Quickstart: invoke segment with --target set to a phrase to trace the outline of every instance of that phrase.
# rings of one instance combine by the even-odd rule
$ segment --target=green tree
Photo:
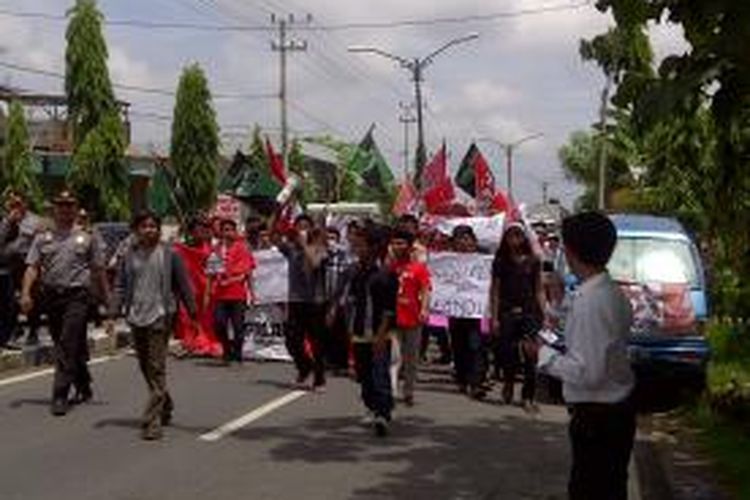
[[[217,195],[218,176],[217,167],[219,159],[219,129],[206,76],[198,64],[193,64],[184,69],[179,82],[173,116],[171,146],[170,154],[175,173],[180,186],[180,191],[183,195],[180,201],[183,213],[189,213],[209,209],[213,204]]]
[[[42,197],[40,186],[33,170],[33,158],[30,143],[28,130],[23,107],[19,102],[13,101],[9,108],[9,114],[7,122],[7,133],[2,164],[3,168],[0,172],[0,193],[10,190],[24,194],[34,209],[40,209]]]
[[[126,220],[130,215],[129,196],[129,178],[124,158],[125,142],[119,115],[112,113],[103,118],[101,122],[85,136],[83,143],[76,150],[73,157],[74,168],[68,173],[68,182],[76,190],[83,205],[91,212],[110,220]]]
[[[84,141],[89,132],[98,126],[108,114],[116,112],[117,108],[107,65],[108,55],[107,45],[102,32],[103,16],[98,9],[95,0],[76,0],[76,5],[67,13],[70,18],[66,34],[67,46],[65,56],[66,60],[65,87],[67,97],[69,120],[73,128],[75,147],[79,147]]]
[[[750,3],[729,0],[598,0],[597,7],[603,12],[610,11],[619,27],[667,22],[680,27],[691,50],[664,58],[653,78],[643,80],[638,92],[630,93],[619,90],[615,100],[631,109],[638,134],[649,144],[649,159],[648,185],[656,195],[651,197],[677,213],[684,209],[695,217],[694,221],[716,254],[715,267],[722,267],[735,278],[733,286],[741,297],[727,313],[744,314],[750,312],[750,228],[750,60],[747,56],[747,48],[750,44]],[[636,77],[634,68],[626,68],[623,78]]]
[[[566,177],[579,183],[584,187],[584,192],[577,202],[577,209],[594,209],[597,205],[597,192],[599,180],[599,158],[603,141],[607,142],[606,168],[607,172],[607,199],[611,202],[614,194],[634,186],[635,178],[632,167],[641,164],[639,145],[635,137],[631,136],[627,126],[628,122],[622,115],[613,113],[618,119],[613,126],[608,126],[605,136],[595,130],[574,132],[570,137],[568,143],[559,148],[558,157]]]
[[[112,87],[107,66],[108,52],[102,29],[103,16],[98,9],[95,0],[76,0],[75,6],[67,13],[70,18],[66,34],[66,63],[65,86],[68,104],[69,121],[73,129],[74,148],[71,166],[68,175],[68,183],[77,193],[83,204],[96,218],[119,219],[127,218],[129,214],[129,190],[127,166],[124,157],[127,141]]]
[[[302,146],[299,140],[294,139],[291,144],[288,156],[288,171],[300,177],[302,182],[301,203],[306,206],[309,203],[322,202],[324,201],[321,187],[318,184],[313,174],[305,168],[304,161],[304,155],[302,150]]]

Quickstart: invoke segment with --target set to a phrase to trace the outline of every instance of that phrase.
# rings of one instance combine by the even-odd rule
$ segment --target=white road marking
[[[273,400],[258,408],[242,416],[223,425],[212,431],[199,436],[199,440],[210,442],[214,442],[238,430],[284,406],[308,394],[308,391],[299,390],[295,390],[283,396]]]
[[[0,387],[3,387],[19,383],[54,374],[54,368],[47,368],[40,370],[7,378],[0,380]],[[90,360],[88,364],[93,365],[99,364],[115,360],[124,357],[124,354],[120,354],[116,355],[112,355],[104,356]]]

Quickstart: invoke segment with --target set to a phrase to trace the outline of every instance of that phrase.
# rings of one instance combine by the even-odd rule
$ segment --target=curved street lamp
[[[417,189],[421,189],[421,178],[422,170],[426,162],[426,151],[424,141],[424,130],[423,123],[421,82],[423,81],[423,72],[426,67],[433,63],[435,58],[451,47],[479,38],[479,34],[474,33],[451,40],[424,57],[410,59],[402,57],[374,47],[353,46],[348,48],[348,52],[359,53],[370,53],[396,61],[404,68],[410,72],[415,85],[415,97],[417,108],[417,125],[418,141],[416,155],[416,164],[414,182]]]
[[[481,138],[478,141],[490,142],[500,147],[504,152],[506,156],[507,176],[507,187],[508,195],[511,199],[513,197],[512,190],[512,177],[513,159],[512,159],[514,150],[522,144],[529,141],[543,137],[544,133],[535,133],[522,137],[522,138],[510,143],[500,141],[496,139],[487,137]]]

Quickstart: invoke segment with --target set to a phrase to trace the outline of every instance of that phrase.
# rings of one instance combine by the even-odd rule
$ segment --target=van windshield
[[[692,288],[700,287],[700,280],[698,270],[692,253],[690,244],[684,241],[653,238],[620,237],[613,255],[608,267],[610,273],[615,280],[619,281],[641,283],[687,283]]]

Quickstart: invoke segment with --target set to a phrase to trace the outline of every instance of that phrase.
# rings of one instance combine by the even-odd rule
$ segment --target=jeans
[[[627,470],[634,439],[636,424],[636,417],[634,405],[628,401],[620,404],[575,404],[571,406],[571,418],[569,432],[573,455],[573,464],[568,488],[570,500],[627,500]]]
[[[303,382],[312,372],[314,376],[314,386],[320,386],[325,385],[325,363],[323,346],[327,337],[325,325],[325,306],[321,304],[305,303],[289,303],[289,321],[286,333],[286,348],[293,359],[298,372],[298,382]],[[309,341],[309,353],[306,349],[305,341],[306,337]]]
[[[88,289],[83,288],[70,288],[66,289],[44,291],[43,300],[49,320],[49,329],[54,345],[55,371],[53,385],[53,400],[67,400],[70,386],[74,385],[79,391],[90,389],[91,377],[87,365],[88,357],[87,320],[89,301]]]
[[[168,341],[171,333],[169,328],[161,327],[133,328],[134,345],[138,360],[140,369],[149,390],[149,398],[143,414],[143,423],[145,428],[152,429],[160,427],[162,419],[168,419],[171,415],[173,408],[172,400],[166,386],[166,362]]]
[[[482,343],[480,335],[481,324],[479,319],[461,318],[449,318],[449,328],[457,383],[462,386],[478,387],[482,380],[483,363],[482,356]]]
[[[245,321],[246,305],[244,301],[220,301],[215,305],[214,316],[214,326],[215,332],[222,346],[224,360],[231,360],[242,361],[242,350],[245,337]],[[230,323],[233,331],[233,338],[230,342],[229,333],[229,327]]]
[[[390,420],[392,410],[394,405],[393,401],[390,376],[389,372],[391,359],[390,355],[391,346],[387,345],[382,353],[375,354],[373,344],[369,342],[353,342],[353,349],[355,360],[355,367],[358,381],[361,387],[361,396],[366,408],[377,416]]]

